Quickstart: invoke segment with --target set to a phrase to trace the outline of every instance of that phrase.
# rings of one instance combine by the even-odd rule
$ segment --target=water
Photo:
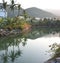
[[[60,43],[60,34],[59,29],[37,29],[35,30],[31,30],[33,31],[23,33],[19,35],[13,36],[14,35],[11,36],[2,38],[1,36],[0,41],[0,63],[43,63],[49,59],[51,58],[50,52],[49,54],[48,51],[50,50],[49,45],[53,44],[54,43]]]

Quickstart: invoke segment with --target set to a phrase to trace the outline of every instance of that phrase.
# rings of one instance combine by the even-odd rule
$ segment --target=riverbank
[[[60,57],[57,57],[57,58],[49,60],[48,60],[45,62],[43,63],[60,63]]]
[[[43,63],[55,63],[55,60],[50,58],[51,59],[49,59]]]
[[[24,29],[23,30],[19,29],[7,30],[9,29],[0,29],[0,37],[4,36],[15,35],[23,33],[32,29],[29,27],[28,27]]]
[[[18,29],[9,31],[8,29],[0,29],[0,37],[3,36],[7,36],[12,34],[16,34],[21,33],[21,30]]]

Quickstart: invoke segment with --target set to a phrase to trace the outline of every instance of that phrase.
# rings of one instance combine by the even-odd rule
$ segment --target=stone
[[[56,62],[60,63],[60,57],[59,57],[55,59],[58,61]]]

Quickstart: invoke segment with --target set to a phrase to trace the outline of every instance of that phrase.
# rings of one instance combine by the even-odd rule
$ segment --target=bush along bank
[[[28,21],[24,20],[26,19],[21,19],[17,17],[13,18],[4,18],[6,19],[0,18],[0,36],[7,36],[13,34],[18,34],[30,29],[31,27],[31,26]]]

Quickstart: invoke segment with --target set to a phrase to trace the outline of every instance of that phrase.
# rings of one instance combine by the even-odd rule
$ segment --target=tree
[[[22,5],[18,4],[18,17],[20,13],[21,6]]]
[[[4,13],[5,11],[5,15],[6,17],[6,12],[7,2],[4,1],[6,0],[3,0],[3,8],[5,9]]]
[[[23,15],[26,21],[27,15],[27,14],[25,10],[23,10]]]
[[[13,17],[14,15],[14,7],[15,5],[14,0],[11,0],[11,6],[10,7],[13,13]]]
[[[11,0],[11,6],[10,7],[13,13],[13,17],[14,15],[14,7],[17,5],[19,6],[17,6],[18,10],[18,15],[19,17],[21,7],[20,6],[22,5],[19,4],[15,4],[14,0]]]

